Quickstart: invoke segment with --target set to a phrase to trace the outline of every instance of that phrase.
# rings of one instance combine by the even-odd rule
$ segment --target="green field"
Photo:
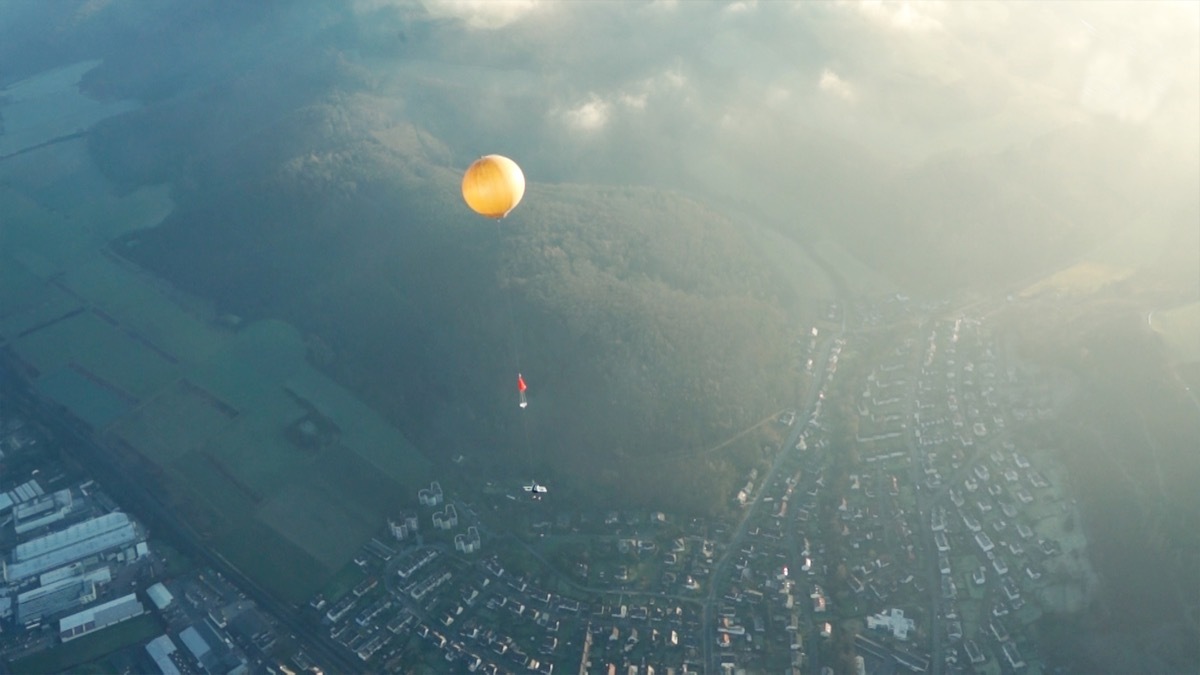
[[[140,343],[131,335],[91,312],[85,311],[36,331],[16,341],[17,352],[41,371],[46,372],[74,363],[108,383],[140,400],[153,395],[178,377],[178,368],[163,356]]]
[[[365,579],[366,575],[358,565],[350,563],[343,566],[326,585],[321,591],[327,601],[334,604]]]
[[[20,291],[5,294],[3,299],[6,303],[3,317],[0,321],[0,334],[9,339],[17,339],[21,334],[62,317],[81,308],[81,301],[56,287],[39,282],[29,285],[27,295],[19,295]],[[14,267],[24,271],[23,267],[10,258],[3,262],[3,267]],[[10,279],[17,274],[7,274]]]
[[[1035,283],[1020,291],[1019,295],[1024,298],[1032,298],[1044,293],[1054,293],[1062,295],[1087,295],[1092,294],[1109,285],[1127,278],[1134,273],[1133,268],[1115,266],[1091,261],[1086,261],[1065,268]]]
[[[213,544],[231,563],[256,582],[286,602],[301,603],[306,601],[330,579],[331,571],[283,537],[275,530],[253,519],[247,519],[236,527],[213,539]]]
[[[429,482],[431,474],[428,460],[395,428],[388,424],[367,406],[323,375],[311,369],[305,369],[287,381],[288,390],[313,405],[340,426],[342,433],[342,443],[383,473],[400,483],[415,487],[422,487]]]
[[[5,92],[4,112],[7,132],[0,138],[0,155],[7,155],[86,128],[105,118],[135,108],[136,104],[131,101],[98,101],[87,97],[79,89],[79,83],[85,74],[101,63],[97,60],[79,62],[49,70],[7,86]]]
[[[125,416],[110,429],[112,433],[140,451],[146,458],[160,466],[165,466],[190,451],[202,446],[224,429],[234,423],[237,410],[214,404],[211,396],[186,380],[181,379],[172,384],[168,389]]]
[[[105,177],[93,170],[86,139],[78,138],[55,143],[38,151],[5,159],[10,186],[55,215],[61,216],[61,221],[55,221],[49,234],[67,232],[74,244],[82,250],[94,250],[111,239],[127,232],[154,226],[170,213],[174,206],[168,185],[143,187],[125,195],[112,195]]]
[[[75,237],[64,236],[62,215],[48,212],[29,196],[5,187],[0,190],[0,213],[4,213],[7,238],[5,252],[12,252],[18,245],[35,251],[43,257],[43,262],[31,271],[41,277],[46,278],[78,262],[81,252],[89,249]],[[7,177],[9,167],[5,167]]]
[[[254,493],[266,496],[272,495],[294,481],[312,459],[309,452],[289,442],[284,434],[284,429],[303,416],[305,411],[285,396],[276,396],[261,402],[267,407],[242,415],[199,448],[224,464]]]
[[[44,302],[47,295],[53,290],[61,293],[58,289],[45,285],[42,279],[28,271],[25,266],[14,262],[0,265],[0,335],[14,335],[18,332],[9,327],[9,317],[26,314]],[[4,241],[0,238],[0,248]]]
[[[40,394],[58,402],[95,429],[101,429],[107,426],[121,415],[129,411],[133,405],[130,399],[97,383],[74,368],[61,368],[52,372],[43,374],[36,383],[36,387]]]
[[[402,434],[347,391],[307,364],[304,337],[286,323],[268,320],[246,324],[236,332],[214,324],[211,308],[101,250],[108,236],[158,222],[171,204],[165,190],[147,188],[122,197],[111,195],[80,144],[36,150],[0,167],[0,205],[12,226],[0,231],[0,332],[39,373],[38,390],[112,437],[123,441],[164,472],[171,497],[222,555],[260,584],[288,601],[302,602],[333,578],[387,518],[413,503],[417,489],[432,479],[429,464]],[[320,449],[298,447],[288,439],[287,430],[314,411],[337,425],[337,442]],[[94,203],[97,212],[82,217]]]
[[[63,284],[80,295],[85,297],[119,322],[121,326],[135,332],[170,353],[183,363],[195,363],[210,357],[227,344],[228,336],[224,333],[210,328],[202,321],[179,307],[169,295],[171,289],[152,278],[136,272],[107,256],[96,256],[86,262],[67,271],[62,280]]]

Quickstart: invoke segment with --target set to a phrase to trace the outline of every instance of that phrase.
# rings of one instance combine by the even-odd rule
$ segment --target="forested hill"
[[[524,203],[500,224],[472,215],[459,200],[460,168],[443,142],[403,119],[395,102],[366,94],[333,93],[290,109],[282,104],[270,124],[239,134],[239,92],[272,85],[270,72],[240,81],[231,92],[148,108],[106,124],[91,135],[93,155],[119,184],[172,181],[178,206],[166,223],[114,244],[118,251],[190,291],[215,300],[222,311],[248,318],[283,317],[310,335],[312,359],[381,410],[433,457],[477,456],[526,474],[536,462],[564,480],[621,490],[623,460],[707,448],[789,404],[787,347],[799,324],[782,310],[795,304],[736,223],[675,194],[644,189],[555,184],[552,177],[531,176]],[[529,383],[531,405],[520,420],[514,380],[519,368]],[[727,487],[713,481],[701,486],[713,500],[723,498]],[[676,498],[666,487],[658,498]]]

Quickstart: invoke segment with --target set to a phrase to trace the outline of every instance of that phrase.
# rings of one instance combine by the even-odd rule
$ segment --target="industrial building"
[[[90,572],[58,579],[18,595],[17,600],[17,620],[28,627],[40,622],[44,617],[56,614],[93,601],[97,598],[97,586],[110,582],[111,576],[108,566],[104,566]]]
[[[48,495],[44,495],[14,506],[13,511],[14,527],[16,534],[24,534],[64,519],[73,510],[73,502],[71,492],[68,488]]]
[[[165,633],[146,644],[145,649],[163,675],[180,675],[181,671],[174,662],[171,657],[177,650],[176,644]]]
[[[173,601],[174,597],[163,583],[159,582],[154,584],[147,589],[147,594],[158,610],[165,610]]]
[[[134,524],[124,513],[113,512],[71,526],[19,545],[12,551],[11,562],[3,565],[4,580],[10,583],[18,582],[28,578],[68,564],[89,556],[134,543],[138,537]]]
[[[227,645],[228,638],[217,632],[206,622],[199,622],[181,631],[179,635],[179,639],[200,665],[208,672],[213,673],[228,672],[237,667],[240,661],[233,656]]]
[[[130,594],[65,617],[59,621],[59,634],[62,642],[67,642],[81,636],[120,622],[143,614],[145,610],[134,594]]]
[[[36,480],[31,480],[7,492],[0,492],[0,514],[17,505],[44,495],[44,491]]]

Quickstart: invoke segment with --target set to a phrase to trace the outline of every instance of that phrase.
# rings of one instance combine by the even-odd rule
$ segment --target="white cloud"
[[[455,18],[463,21],[470,28],[480,30],[489,30],[502,28],[519,20],[537,8],[541,3],[537,0],[423,0],[423,3],[430,15],[445,18]]]
[[[622,104],[629,108],[640,110],[645,109],[648,95],[645,91],[637,94],[624,93],[620,95],[619,99]]]
[[[1158,68],[1147,69],[1139,73],[1130,55],[1112,51],[1101,53],[1092,58],[1087,68],[1081,89],[1079,102],[1089,112],[1111,115],[1123,121],[1132,122],[1143,122],[1153,114],[1172,83],[1172,72],[1167,64],[1160,64]]]
[[[928,2],[917,3],[905,1],[895,2],[880,0],[864,0],[848,3],[863,16],[881,26],[901,31],[920,32],[939,30],[943,27],[941,22],[932,16],[941,9],[940,3]]]
[[[680,89],[687,85],[688,79],[678,68],[673,68],[667,70],[657,79],[669,88],[676,89]]]
[[[1186,16],[1174,6],[1164,4],[1161,11],[1151,15],[1110,11],[1079,19],[1079,26],[1074,32],[1081,45],[1078,50],[1082,73],[1078,86],[1078,104],[1090,113],[1111,116],[1125,122],[1142,123],[1154,116],[1173,89],[1180,85],[1182,74],[1194,59],[1181,58],[1185,52],[1181,47],[1189,42],[1194,55],[1195,33],[1187,37],[1188,30],[1178,21]]]
[[[671,11],[677,9],[679,5],[679,0],[652,0],[646,7],[652,11]]]
[[[604,128],[609,120],[611,106],[597,95],[592,94],[588,101],[563,113],[563,117],[569,126],[579,130],[591,132]]]
[[[645,110],[651,98],[656,95],[666,91],[677,91],[683,89],[687,83],[687,79],[680,71],[670,68],[659,75],[646,78],[613,96],[612,100],[627,109],[636,110]],[[601,107],[607,112],[612,106],[605,104],[598,95],[592,93],[592,100],[582,106],[579,110],[588,106]]]
[[[74,22],[82,22],[87,20],[107,7],[111,4],[111,0],[87,0],[76,12],[73,18]]]
[[[776,85],[768,88],[764,98],[766,103],[770,106],[777,107],[788,103],[791,98],[791,92],[787,87],[780,85]]]
[[[848,83],[830,69],[826,68],[822,72],[818,82],[818,87],[822,91],[847,101],[853,100],[854,96],[854,91]]]
[[[738,14],[747,12],[756,8],[757,4],[757,0],[738,0],[725,6],[724,11],[730,14]]]

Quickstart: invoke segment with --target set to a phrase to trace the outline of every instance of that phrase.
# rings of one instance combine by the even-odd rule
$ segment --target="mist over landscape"
[[[83,430],[177,527],[273,597],[302,609],[373,578],[359,551],[436,479],[496,549],[523,557],[528,577],[608,607],[604,560],[616,540],[649,535],[624,512],[663,514],[662,554],[696,555],[716,539],[703,582],[654,587],[642,562],[620,565],[624,591],[697,606],[697,631],[716,634],[718,587],[760,515],[774,510],[787,565],[814,567],[809,539],[825,561],[797,597],[830,595],[830,636],[817,616],[786,619],[797,644],[764,637],[739,668],[854,671],[870,615],[896,605],[915,615],[926,665],[936,672],[1024,672],[1001,645],[1018,646],[1034,672],[1191,672],[1200,662],[1200,238],[1200,3],[604,2],[355,0],[341,3],[65,1],[0,4],[0,342],[8,387]],[[1015,508],[979,517],[999,542],[1019,520],[1037,532],[1009,560],[1037,611],[1001,601],[1000,565],[963,516],[953,576],[977,593],[956,601],[941,541],[903,546],[946,512],[954,523],[977,499]],[[482,219],[464,206],[459,185],[470,162],[492,152],[515,159],[525,173],[525,198],[506,219]],[[463,672],[470,659],[433,661],[414,640],[349,662],[368,671]],[[1028,457],[1051,480],[1046,503],[1016,497]],[[719,672],[711,635],[686,653],[700,672]],[[578,670],[582,638],[563,634],[559,670]],[[966,638],[995,640],[985,665],[959,646]],[[891,673],[906,657],[870,655],[865,670]],[[992,497],[953,496],[994,474]],[[529,409],[517,409],[516,373],[529,383]],[[733,586],[753,589],[752,553]],[[530,481],[551,486],[546,500],[529,503]],[[11,468],[0,486],[11,490],[28,478]],[[580,543],[604,522],[603,543]],[[967,582],[976,565],[995,578]],[[1044,510],[1020,520],[1017,503]]]

